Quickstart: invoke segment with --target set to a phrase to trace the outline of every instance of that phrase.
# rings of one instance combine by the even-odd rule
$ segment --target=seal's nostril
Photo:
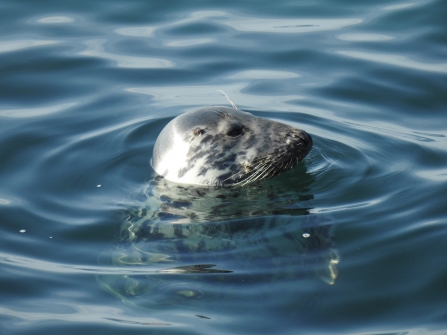
[[[305,136],[305,141],[307,145],[307,146],[311,147],[313,145],[313,141],[311,136],[306,132],[303,132],[304,138]]]
[[[296,134],[296,137],[299,137],[306,145],[307,146],[312,146],[313,142],[311,137],[307,132],[303,131],[300,131],[302,132]]]
[[[289,144],[294,143],[301,140],[305,145],[307,147],[311,147],[313,144],[312,139],[310,135],[304,131],[300,130],[298,132],[298,130],[295,132],[289,132],[284,135],[286,139],[286,143]]]

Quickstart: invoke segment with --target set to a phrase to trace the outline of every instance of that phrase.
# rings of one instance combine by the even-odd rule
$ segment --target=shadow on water
[[[339,259],[332,234],[332,226],[327,216],[311,214],[313,196],[310,192],[310,187],[314,181],[313,177],[305,172],[305,165],[301,164],[293,170],[275,178],[243,187],[227,188],[206,188],[172,183],[161,177],[155,177],[147,183],[142,191],[130,199],[114,243],[98,257],[101,264],[118,267],[122,271],[118,274],[102,274],[97,276],[98,283],[108,292],[134,307],[153,309],[168,308],[175,305],[195,309],[204,310],[217,304],[231,308],[235,301],[243,304],[244,299],[255,295],[262,300],[278,293],[277,289],[267,289],[272,283],[296,286],[321,283],[334,284],[338,274],[337,266]]]

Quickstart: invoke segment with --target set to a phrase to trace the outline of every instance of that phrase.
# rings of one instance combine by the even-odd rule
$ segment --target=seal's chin
[[[311,149],[313,144],[311,136],[302,130],[299,134],[295,134],[287,138],[285,145],[279,149],[278,148],[264,156],[256,158],[249,162],[245,162],[240,165],[240,170],[236,173],[227,178],[221,182],[221,185],[226,186],[234,185],[235,186],[242,186],[254,182],[270,178],[278,175],[294,167],[308,154]]]

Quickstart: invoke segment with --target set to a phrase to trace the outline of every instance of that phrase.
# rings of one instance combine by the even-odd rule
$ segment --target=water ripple
[[[385,41],[394,39],[394,37],[387,35],[380,34],[364,33],[352,33],[350,34],[342,34],[337,37],[341,40],[348,41],[364,42],[368,42]]]
[[[447,73],[447,63],[437,63],[439,64],[424,63],[413,60],[408,57],[394,54],[382,54],[370,52],[340,50],[336,52],[344,56],[345,56],[362,60],[390,65],[398,67],[403,67],[415,70],[442,73]]]
[[[5,53],[20,50],[50,45],[55,45],[53,44],[61,43],[60,42],[53,40],[14,40],[8,41],[2,40],[4,41],[0,41],[0,53]]]
[[[237,30],[247,32],[258,32],[281,33],[291,34],[302,33],[307,33],[328,30],[336,30],[353,25],[359,24],[363,21],[357,18],[343,19],[279,19],[240,17],[235,16],[225,22],[225,24]]]
[[[62,16],[49,16],[40,18],[36,20],[37,23],[44,24],[56,24],[67,23],[71,23],[75,22],[75,19],[72,17],[68,16],[64,16],[60,15]]]
[[[98,324],[118,326],[123,325],[156,326],[154,327],[167,326],[180,326],[184,327],[185,325],[181,323],[166,322],[147,316],[142,319],[141,316],[134,316],[124,315],[124,311],[121,308],[90,304],[68,304],[59,300],[58,302],[53,302],[53,306],[32,306],[33,308],[29,310],[17,310],[12,308],[0,307],[0,314],[5,317],[14,318],[6,328],[14,328],[10,325],[18,326],[22,328],[32,322],[46,322],[44,323],[59,321],[84,324]],[[40,312],[35,312],[37,307]]]
[[[79,104],[75,102],[68,102],[56,105],[43,107],[34,108],[10,109],[0,109],[0,116],[14,118],[24,118],[37,117],[57,113],[62,111],[67,110]]]
[[[121,55],[105,51],[105,49],[103,46],[106,42],[106,40],[90,40],[85,42],[85,45],[87,45],[87,49],[78,53],[82,56],[95,57],[114,61],[117,67],[128,68],[150,69],[155,68],[170,68],[175,66],[175,63],[169,60],[164,59],[160,58],[146,57],[139,57],[135,56]]]

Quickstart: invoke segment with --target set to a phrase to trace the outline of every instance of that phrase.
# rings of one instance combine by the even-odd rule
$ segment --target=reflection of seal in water
[[[305,131],[277,122],[252,115],[234,108],[222,107],[209,107],[185,113],[172,120],[163,130],[156,141],[152,162],[154,170],[159,174],[171,181],[188,184],[215,186],[240,185],[274,176],[293,167],[306,156],[312,146],[312,139]]]
[[[102,264],[118,267],[115,274],[98,275],[98,281],[104,289],[131,305],[147,308],[156,308],[161,305],[184,304],[199,308],[189,299],[200,298],[201,304],[210,308],[222,304],[234,302],[235,294],[243,296],[255,288],[262,287],[262,295],[266,296],[270,293],[263,288],[265,283],[296,281],[296,288],[308,285],[307,279],[316,278],[333,285],[338,275],[337,266],[339,261],[329,217],[311,213],[313,195],[309,193],[313,181],[312,176],[305,173],[304,165],[297,173],[286,173],[278,177],[236,188],[230,187],[220,188],[175,184],[159,176],[152,179],[131,203],[133,208],[126,205],[126,217],[119,227],[116,238],[111,248],[104,251],[100,258]],[[287,294],[295,294],[288,289]],[[278,292],[273,290],[272,295]]]

